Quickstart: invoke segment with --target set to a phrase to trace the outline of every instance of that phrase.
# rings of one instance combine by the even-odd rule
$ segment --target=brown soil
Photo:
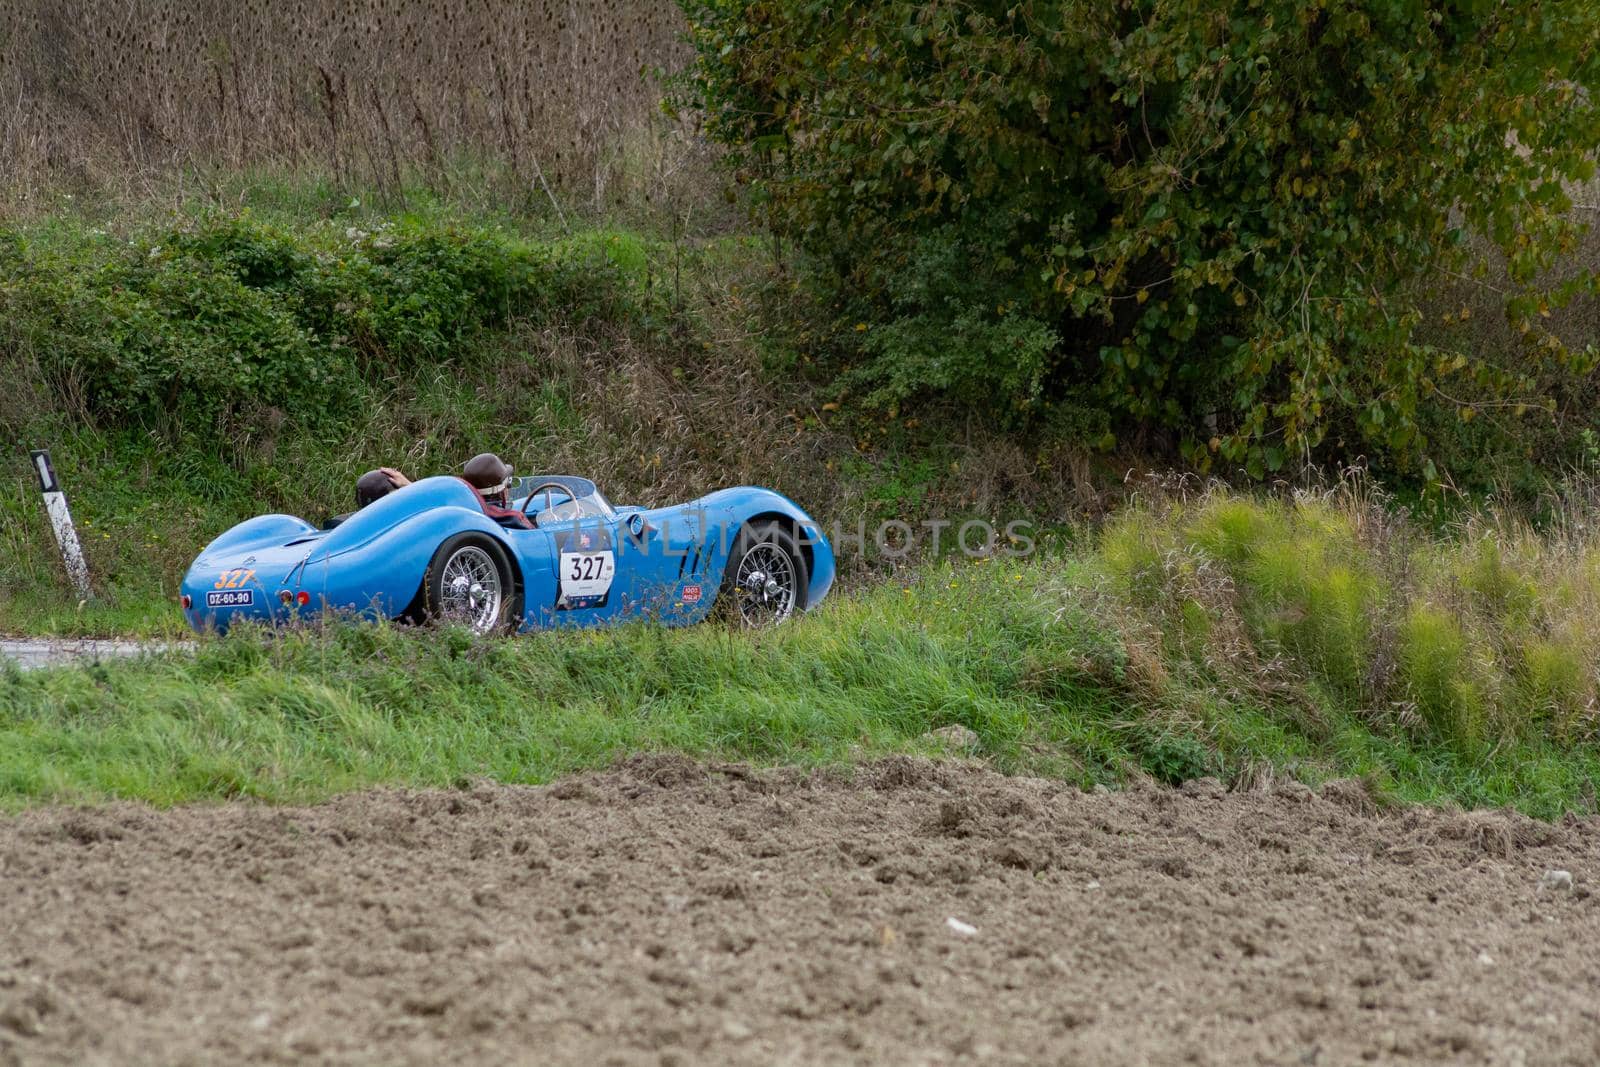
[[[1354,784],[1225,794],[1214,783],[1093,795],[1048,782],[1005,778],[978,767],[891,760],[845,775],[760,774],[666,758],[646,758],[550,787],[355,794],[315,808],[47,809],[0,820],[0,1064],[258,1062],[841,1063],[1053,1062],[1346,1064],[1359,1061],[1595,1064],[1600,1056],[1599,823],[1539,824],[1507,813],[1377,812]],[[1541,886],[1550,868],[1573,872],[1571,888]]]

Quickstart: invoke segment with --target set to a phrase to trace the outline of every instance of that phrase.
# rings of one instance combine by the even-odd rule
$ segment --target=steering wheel
[[[541,491],[552,490],[560,491],[569,499],[574,499],[571,490],[566,486],[556,481],[546,481],[534,487],[526,496],[522,510],[524,517],[528,515],[532,502]],[[547,495],[547,508],[552,505],[550,499]]]

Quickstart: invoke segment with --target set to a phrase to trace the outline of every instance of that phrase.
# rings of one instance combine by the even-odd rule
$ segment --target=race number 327
[[[580,597],[599,597],[607,593],[613,581],[615,570],[615,560],[612,551],[593,553],[563,553],[560,558],[562,592],[569,598]]]
[[[214,584],[214,589],[232,589],[249,584],[254,578],[256,571],[238,568],[222,572]]]

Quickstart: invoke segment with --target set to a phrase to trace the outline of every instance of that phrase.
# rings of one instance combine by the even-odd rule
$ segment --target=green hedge
[[[185,228],[146,231],[124,239],[92,230],[35,242],[13,233],[0,238],[0,367],[42,379],[50,403],[104,428],[143,427],[229,435],[290,420],[309,427],[350,412],[362,385],[403,377],[452,360],[465,340],[516,320],[576,319],[620,314],[629,297],[618,271],[604,256],[527,242],[497,231],[428,223],[383,224],[371,231],[320,226],[289,230],[243,216],[213,218]]]

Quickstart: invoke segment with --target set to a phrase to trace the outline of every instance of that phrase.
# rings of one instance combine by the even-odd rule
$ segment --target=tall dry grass
[[[485,161],[521,194],[565,212],[606,209],[620,198],[665,195],[698,155],[692,132],[663,118],[654,71],[672,71],[687,61],[676,4],[648,0],[294,0],[102,0],[78,5],[48,0],[0,0],[0,196],[15,205],[64,184],[138,185],[178,168],[218,171],[265,165],[320,168],[338,182],[371,186],[394,198],[416,179],[436,189],[450,185],[462,160]]]
[[[1377,730],[1411,730],[1471,749],[1538,739],[1592,744],[1600,727],[1600,482],[1576,472],[1551,491],[1537,529],[1519,508],[1475,508],[1446,532],[1422,528],[1357,471],[1327,488],[1294,490],[1278,497],[1243,496],[1222,485],[1185,479],[1149,483],[1102,532],[1098,553],[1108,583],[1100,600],[1100,616],[1118,621],[1133,676],[1143,689],[1181,709],[1210,702],[1256,703],[1290,713],[1309,734],[1331,729],[1330,711],[1351,710]]]

